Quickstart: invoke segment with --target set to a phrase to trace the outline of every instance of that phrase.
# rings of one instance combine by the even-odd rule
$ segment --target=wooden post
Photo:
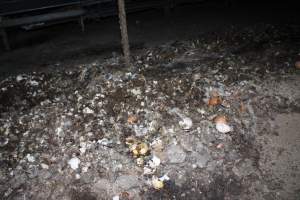
[[[4,46],[6,51],[10,50],[10,45],[8,39],[7,33],[6,32],[5,27],[1,27],[3,28],[0,27],[0,33],[0,37],[2,37]],[[0,24],[1,26],[2,21],[2,17],[0,15]]]
[[[125,63],[126,67],[130,68],[131,67],[130,60],[130,50],[128,36],[127,27],[126,14],[125,9],[125,5],[124,1],[126,0],[118,0],[118,9],[119,19],[121,34],[121,41],[123,50],[124,58]]]
[[[9,51],[11,49],[10,46],[8,39],[8,37],[5,29],[0,28],[0,35],[2,35],[4,47],[5,47],[5,50]]]
[[[80,16],[79,21],[79,22],[81,29],[82,33],[86,32],[85,31],[85,25],[84,20],[84,16]]]

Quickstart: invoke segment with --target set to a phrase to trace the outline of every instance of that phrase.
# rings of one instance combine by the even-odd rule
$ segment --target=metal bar
[[[10,11],[6,11],[6,12],[4,11],[0,12],[0,15],[4,16],[7,15],[17,14],[21,13],[37,11],[42,10],[55,8],[69,6],[75,5],[79,5],[81,3],[79,0],[78,2],[74,2],[68,3],[57,4],[46,6],[42,6],[35,8],[22,9]],[[14,9],[16,9],[15,7]]]
[[[85,12],[85,10],[81,9],[76,9],[78,10],[73,10],[61,12],[45,14],[41,15],[32,16],[20,18],[13,19],[9,19],[3,20],[0,24],[0,28],[19,26],[29,24],[43,22],[45,22],[60,19],[74,17],[80,16],[84,14]]]

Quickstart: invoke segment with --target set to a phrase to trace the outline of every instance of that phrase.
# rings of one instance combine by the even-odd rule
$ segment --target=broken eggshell
[[[215,125],[216,123],[216,128],[219,132],[223,133],[227,133],[232,131],[232,129],[228,124],[226,116],[218,116],[214,119]]]
[[[143,166],[144,164],[144,159],[140,157],[141,158],[137,158],[136,161],[137,165],[139,166]]]
[[[146,155],[148,153],[149,149],[148,145],[145,143],[140,143],[138,146],[140,156],[141,155]]]
[[[130,151],[133,153],[134,157],[145,156],[149,151],[150,150],[148,144],[147,144],[143,142],[141,142],[132,137],[129,137],[125,139],[125,143],[129,146]]]
[[[183,114],[183,113],[180,109],[176,108],[172,108],[169,112],[170,114],[174,114],[178,116],[181,120],[179,122],[179,126],[184,130],[188,130],[192,128],[193,124],[192,119]]]
[[[232,131],[232,128],[227,124],[222,123],[218,123],[216,124],[216,128],[219,132],[223,133],[227,133]]]
[[[152,159],[148,162],[150,163],[148,163],[151,168],[156,168],[160,165],[161,161],[160,158],[156,157],[158,156],[153,155]]]
[[[74,170],[76,170],[78,168],[81,161],[80,162],[79,158],[75,157],[71,159],[68,161],[69,166]]]
[[[159,139],[155,139],[150,145],[153,151],[156,152],[161,152],[164,148],[162,140],[158,138]]]
[[[159,190],[163,188],[164,186],[164,182],[160,180],[160,179],[155,176],[153,176],[152,179],[152,184],[154,189]]]
[[[180,121],[179,122],[179,126],[184,130],[188,130],[192,128],[193,124],[192,120],[190,119],[191,118],[185,117]]]
[[[143,169],[143,174],[146,175],[150,175],[154,173],[155,171],[156,170],[149,167],[145,166]]]
[[[166,174],[164,175],[163,176],[159,178],[159,180],[164,182],[165,181],[169,181],[170,179],[168,175]]]

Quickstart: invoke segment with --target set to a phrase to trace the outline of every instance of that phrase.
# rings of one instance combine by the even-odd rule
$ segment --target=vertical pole
[[[171,9],[173,9],[173,2],[174,4],[173,0],[167,0],[165,1],[164,10],[164,14],[166,17],[170,17],[171,13]]]
[[[0,35],[2,35],[4,45],[5,49],[5,50],[9,51],[11,49],[10,46],[8,39],[8,37],[5,29],[3,28],[4,29],[0,29]]]
[[[85,31],[84,17],[85,16],[80,16],[79,21],[79,22],[81,29],[82,33],[86,32]]]
[[[6,51],[10,50],[10,45],[9,43],[7,34],[5,28],[3,27],[1,28],[0,26],[0,36],[2,36],[4,46]],[[0,17],[0,24],[2,23],[2,19],[3,20],[1,16]]]
[[[118,0],[118,9],[119,19],[121,34],[121,41],[123,50],[124,58],[125,63],[126,67],[130,68],[130,52],[128,36],[127,27],[126,14],[125,9],[125,5],[124,1],[126,0]]]

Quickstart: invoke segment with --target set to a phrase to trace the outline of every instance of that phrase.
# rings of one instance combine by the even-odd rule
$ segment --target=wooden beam
[[[119,19],[121,34],[121,40],[123,51],[124,56],[125,66],[129,68],[131,67],[130,60],[130,51],[128,35],[127,27],[126,14],[125,9],[125,5],[124,0],[118,0],[118,9]]]
[[[85,14],[85,10],[81,9],[73,9],[75,10],[63,11],[54,13],[50,13],[32,16],[16,18],[12,19],[3,19],[0,23],[0,28],[12,27],[25,25],[30,24],[32,24],[42,22],[55,21],[55,20],[71,18],[81,16]]]

